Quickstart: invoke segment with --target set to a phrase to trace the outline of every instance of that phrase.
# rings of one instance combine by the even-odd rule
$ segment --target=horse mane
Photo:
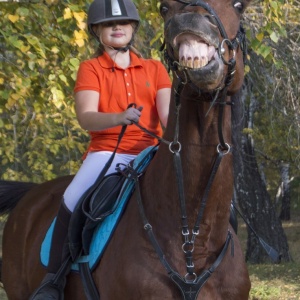
[[[37,183],[29,182],[10,181],[0,180],[0,215],[4,215],[9,213],[17,204],[22,197],[31,189],[35,186],[38,185]]]
[[[240,151],[241,145],[242,134],[245,124],[245,101],[243,92],[244,88],[242,87],[237,93],[230,97],[233,104],[232,107],[232,114],[231,118],[232,130],[232,143],[234,146],[235,152]]]

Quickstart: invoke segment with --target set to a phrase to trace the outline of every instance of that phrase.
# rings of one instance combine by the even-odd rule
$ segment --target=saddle
[[[126,207],[127,203],[135,189],[135,178],[143,174],[157,151],[158,146],[152,146],[147,148],[138,155],[133,162],[124,168],[117,166],[118,171],[99,179],[96,187],[91,191],[88,190],[80,199],[71,217],[68,234],[70,253],[73,261],[72,270],[79,271],[84,287],[88,299],[99,299],[98,292],[93,282],[91,274],[92,270],[97,266],[106,247]],[[41,261],[43,265],[47,266],[51,244],[52,231],[54,226],[55,219],[49,228],[41,248]]]
[[[71,255],[74,262],[81,254],[88,255],[91,241],[94,230],[99,224],[101,224],[106,217],[114,213],[122,197],[118,197],[126,179],[125,173],[117,172],[108,175],[103,178],[96,189],[92,194],[91,197],[83,197],[76,207],[72,215],[70,222],[68,235]]]
[[[92,194],[88,197],[83,197],[73,213],[70,223],[69,232],[70,249],[73,263],[72,270],[79,271],[87,299],[94,300],[99,299],[99,293],[91,275],[92,270],[97,266],[106,247],[123,213],[127,203],[135,188],[135,184],[134,177],[143,174],[156,152],[158,147],[149,147],[142,152],[128,167],[121,171],[105,176],[100,182],[98,186]],[[46,236],[41,249],[41,259],[43,264],[47,266],[47,255],[49,255],[50,246],[52,233],[51,228],[53,229],[55,220],[54,220]],[[195,287],[202,286],[207,279],[206,272],[205,276],[201,276]],[[231,223],[236,231],[236,221],[233,209],[231,207]],[[173,281],[183,290],[182,283],[178,281],[178,276],[174,273]],[[232,239],[228,239],[227,244]]]

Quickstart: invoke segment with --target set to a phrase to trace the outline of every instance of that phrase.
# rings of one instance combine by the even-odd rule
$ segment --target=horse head
[[[240,23],[241,16],[251,0],[218,0],[220,1],[208,0],[205,2],[201,0],[193,0],[189,1],[179,0],[161,0],[160,11],[165,23],[165,40],[166,48],[165,55],[166,61],[169,67],[176,75],[176,77],[181,77],[185,81],[189,81],[200,90],[206,92],[210,92],[227,88],[227,94],[233,94],[240,89],[243,81],[244,72],[243,55],[245,58],[245,35]]]

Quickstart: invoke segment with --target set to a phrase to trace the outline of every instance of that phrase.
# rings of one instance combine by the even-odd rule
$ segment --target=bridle
[[[211,105],[218,104],[219,108],[218,130],[219,142],[217,149],[217,153],[204,193],[200,202],[200,206],[194,226],[190,235],[186,210],[186,205],[183,181],[183,176],[180,152],[181,152],[181,145],[178,139],[179,135],[179,121],[180,99],[182,91],[187,82],[183,82],[179,75],[175,89],[175,106],[176,122],[173,141],[169,142],[162,138],[156,136],[135,122],[134,122],[140,129],[157,138],[160,142],[168,145],[170,151],[173,155],[181,212],[183,244],[182,249],[185,256],[187,274],[183,277],[179,275],[169,264],[153,232],[152,227],[147,218],[142,201],[141,192],[139,181],[141,174],[131,173],[130,178],[135,180],[136,184],[136,196],[143,223],[151,243],[168,274],[171,279],[177,286],[180,290],[184,300],[196,300],[201,289],[222,261],[226,254],[231,243],[231,255],[234,256],[234,248],[232,234],[229,230],[223,247],[217,258],[213,264],[199,275],[195,274],[195,267],[193,261],[194,244],[200,229],[200,225],[213,182],[219,166],[224,156],[231,152],[231,146],[224,141],[222,130],[223,116],[223,109],[226,104],[227,88],[232,82],[235,70],[235,51],[239,45],[242,47],[243,52],[246,51],[245,34],[241,26],[234,40],[229,40],[225,30],[219,18],[212,8],[201,0],[196,0],[189,2],[181,0],[175,0],[188,6],[201,6],[214,17],[218,26],[221,35],[223,39],[220,43],[219,55],[228,67],[228,70],[224,86],[217,91],[215,98]],[[229,48],[234,54],[227,62],[224,58],[223,48],[225,42]],[[179,65],[168,56],[167,62],[170,68],[174,71]],[[218,97],[220,90],[222,94]],[[216,103],[217,98],[219,99]]]
[[[236,51],[239,46],[242,51],[244,64],[246,62],[247,52],[247,46],[244,28],[240,25],[239,29],[234,39],[230,40],[219,17],[211,6],[201,0],[183,1],[185,0],[174,0],[187,6],[199,6],[206,10],[211,16],[215,21],[221,36],[222,40],[219,44],[218,51],[218,55],[222,60],[224,64],[228,67],[224,82],[223,87],[218,87],[215,91],[215,95],[213,99],[212,104],[213,105],[219,96],[220,91],[225,90],[222,94],[226,97],[228,87],[230,86],[234,78],[236,62]],[[181,78],[181,82],[187,83],[188,76],[185,71],[185,68],[180,67],[179,63],[174,57],[169,54],[168,49],[164,49],[164,58],[169,69],[173,71],[178,78]],[[232,52],[232,56],[227,60],[225,59],[224,55],[226,51],[224,45],[227,44],[228,50]],[[184,80],[178,75],[178,71],[184,72]],[[161,48],[162,51],[165,47],[169,48],[165,41]],[[165,23],[165,29],[168,25],[168,22]]]
[[[187,6],[197,6],[201,7],[208,12],[215,21],[220,33],[222,39],[219,44],[218,51],[219,56],[227,67],[227,73],[223,81],[219,87],[214,90],[214,94],[212,98],[210,107],[206,114],[206,116],[215,104],[219,104],[219,124],[218,129],[220,144],[220,149],[228,151],[228,147],[224,140],[222,130],[223,111],[225,105],[233,105],[233,102],[226,102],[227,92],[234,79],[236,63],[236,51],[239,46],[243,54],[243,60],[245,65],[247,54],[247,47],[245,31],[241,24],[237,33],[234,39],[230,40],[220,19],[212,7],[207,3],[202,0],[193,0],[189,1],[179,0],[173,0]],[[173,57],[169,55],[168,47],[171,47],[164,42],[161,48],[162,51],[166,47],[164,51],[164,57],[169,69],[173,71],[178,80],[177,85],[175,88],[175,98],[176,108],[180,102],[180,95],[184,85],[188,83],[195,88],[194,84],[188,79],[188,75],[185,68],[181,68],[178,61]],[[228,50],[233,54],[227,61],[224,56],[226,50],[223,44],[227,44]],[[165,27],[166,29],[170,20],[165,23]],[[198,94],[201,95],[202,93],[198,88]],[[183,78],[180,73],[184,74]]]
[[[247,52],[247,47],[244,28],[240,24],[240,27],[235,38],[232,40],[229,39],[228,36],[220,19],[214,10],[206,3],[201,0],[183,1],[185,0],[173,0],[183,4],[186,6],[199,6],[205,9],[212,16],[215,21],[221,35],[223,39],[220,44],[218,48],[219,56],[223,60],[224,64],[228,65],[235,64],[235,50],[240,46],[243,53],[245,63]],[[230,51],[233,51],[233,56],[228,62],[224,57],[224,43],[226,43]],[[169,22],[165,23],[165,28],[167,27],[168,23]],[[172,65],[169,67],[177,67]]]

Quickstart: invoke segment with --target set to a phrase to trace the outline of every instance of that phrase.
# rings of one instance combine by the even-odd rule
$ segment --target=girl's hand
[[[120,121],[121,125],[130,125],[134,123],[132,122],[139,122],[139,119],[141,115],[141,112],[143,108],[142,106],[141,106],[137,108],[131,107],[126,110],[120,114]]]

